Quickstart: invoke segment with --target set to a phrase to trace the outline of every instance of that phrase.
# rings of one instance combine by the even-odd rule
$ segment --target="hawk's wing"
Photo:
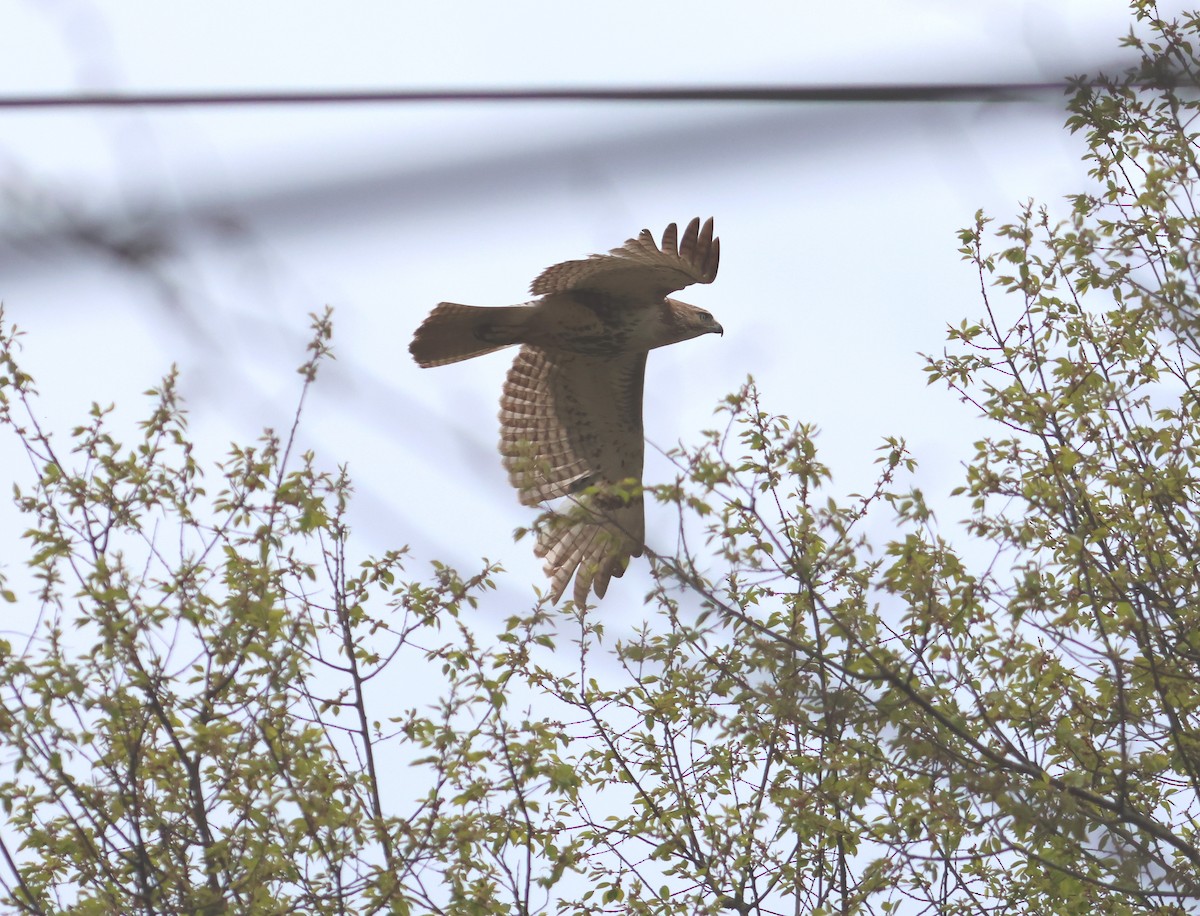
[[[681,240],[677,238],[677,226],[672,222],[665,231],[660,249],[648,229],[606,255],[593,255],[585,259],[563,262],[547,269],[532,284],[531,291],[538,296],[578,290],[591,290],[619,296],[658,299],[694,283],[711,283],[716,276],[719,259],[719,239],[713,239],[713,219],[707,219],[702,228],[697,217],[690,222]]]
[[[536,553],[545,559],[546,572],[552,582],[552,600],[557,601],[575,575],[574,601],[584,603],[591,588],[602,598],[610,578],[622,575],[631,556],[641,556],[644,537],[643,497],[623,484],[632,479],[640,486],[643,460],[642,402],[646,352],[603,358],[526,346],[521,349],[507,377],[501,402],[501,451],[513,485],[526,505],[579,493],[578,502],[539,530]],[[588,487],[599,488],[594,492],[580,493]]]

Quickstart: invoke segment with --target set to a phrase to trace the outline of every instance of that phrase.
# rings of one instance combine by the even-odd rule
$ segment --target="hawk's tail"
[[[479,307],[444,302],[438,304],[417,330],[409,348],[414,360],[423,367],[433,367],[471,358],[520,342],[528,311],[528,306],[496,307]]]

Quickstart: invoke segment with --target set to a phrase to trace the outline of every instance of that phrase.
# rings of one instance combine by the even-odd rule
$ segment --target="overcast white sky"
[[[1085,187],[1081,139],[1065,134],[1060,103],[1045,104],[835,105],[560,103],[39,112],[0,110],[0,301],[28,334],[24,359],[41,383],[44,417],[62,431],[82,419],[90,401],[116,401],[130,424],[145,410],[137,396],[178,361],[193,413],[193,428],[211,459],[266,425],[286,429],[296,397],[309,311],[335,306],[337,362],[323,376],[306,412],[305,437],[329,467],[346,461],[360,489],[354,516],[363,554],[411,544],[416,574],[434,557],[471,567],[484,555],[509,568],[491,612],[526,608],[542,578],[528,541],[513,544],[510,532],[533,517],[509,488],[496,453],[496,408],[509,354],[420,371],[406,354],[411,332],[437,300],[499,305],[526,300],[528,284],[546,265],[614,247],[639,230],[714,215],[724,257],[717,282],[683,296],[715,313],[727,332],[653,353],[647,375],[646,436],[660,446],[697,439],[718,400],[753,372],[771,409],[818,425],[837,494],[865,486],[882,436],[906,436],[923,465],[920,482],[936,501],[953,487],[980,426],[941,388],[926,388],[917,351],[939,352],[946,324],[978,313],[977,279],[957,255],[955,234],[981,206],[1004,221],[1030,196],[1066,211],[1062,195]],[[1131,17],[1116,0],[800,3],[796,2],[340,4],[302,2],[143,4],[0,0],[0,94],[117,90],[274,90],[1044,80],[1114,66]],[[55,230],[64,206],[71,219],[86,217],[129,237],[164,226],[178,233],[161,283],[151,283],[77,246],[38,242],[35,230]],[[645,566],[611,587],[605,610],[629,624],[640,620]],[[650,507],[650,544],[670,551],[674,520]],[[0,510],[0,545],[11,545],[17,521],[7,505]],[[668,470],[650,454],[646,480],[663,480]],[[946,525],[967,512],[950,505]]]

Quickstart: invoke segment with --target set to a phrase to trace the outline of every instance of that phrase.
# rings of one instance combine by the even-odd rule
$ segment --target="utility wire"
[[[1081,87],[1083,81],[1066,80],[1049,82],[938,84],[874,84],[823,86],[711,86],[660,88],[485,89],[300,91],[206,92],[91,92],[87,93],[0,96],[0,109],[31,109],[364,104],[451,102],[481,103],[563,101],[586,102],[748,102],[787,103],[924,102],[1022,102],[1065,93]]]

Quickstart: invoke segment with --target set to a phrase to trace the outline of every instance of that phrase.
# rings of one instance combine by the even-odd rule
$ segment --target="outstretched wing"
[[[545,559],[545,570],[552,583],[552,600],[557,601],[575,576],[574,600],[582,604],[593,587],[598,598],[604,595],[610,577],[622,575],[631,556],[640,556],[644,538],[644,513],[640,487],[643,459],[642,404],[645,351],[605,358],[527,346],[521,349],[506,379],[501,405],[501,455],[522,502],[528,505],[570,495],[575,502],[539,529],[536,553]]]
[[[698,218],[691,221],[680,240],[676,224],[669,224],[659,247],[648,229],[606,255],[593,255],[585,259],[563,262],[547,269],[531,285],[532,292],[537,295],[549,295],[571,291],[588,290],[621,297],[658,299],[694,283],[712,283],[717,273],[719,258],[719,239],[713,238],[713,219],[709,219],[701,226]]]

